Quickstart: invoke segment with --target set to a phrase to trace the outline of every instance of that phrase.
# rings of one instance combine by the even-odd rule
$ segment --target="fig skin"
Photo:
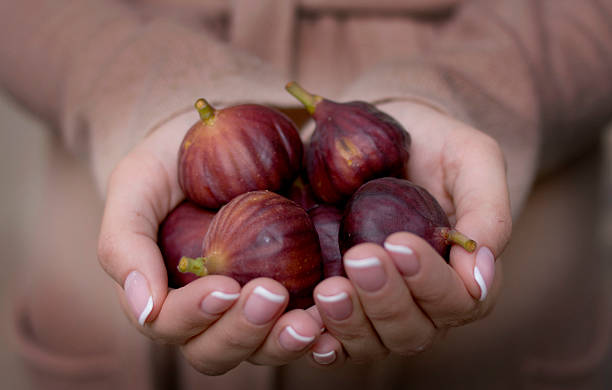
[[[353,195],[347,204],[341,224],[339,237],[342,254],[351,247],[363,242],[372,242],[382,245],[387,237],[394,232],[403,231],[414,233],[424,239],[448,262],[451,244],[459,244],[471,253],[477,246],[476,242],[451,228],[447,215],[434,197],[425,189],[407,180],[388,177],[369,181],[360,187]]]
[[[200,255],[202,251],[203,240],[210,224],[215,214],[214,212],[201,208],[189,201],[183,201],[168,214],[160,226],[158,234],[158,245],[164,259],[168,275],[169,287],[175,288],[179,288],[198,278],[192,274],[181,273],[177,268],[180,260],[183,256],[192,257],[196,257]]]
[[[276,110],[262,105],[252,104],[244,104],[216,110],[203,99],[199,99],[195,104],[201,119],[194,124],[186,134],[179,149],[178,166],[179,183],[187,198],[204,207],[214,209],[218,208],[240,194],[255,190],[265,190],[277,191],[290,186],[301,169],[303,157],[303,146],[296,126],[288,117]]]
[[[312,222],[306,211],[296,203],[278,194],[268,191],[253,191],[238,196],[221,208],[215,216],[205,237],[201,257],[194,259],[183,258],[178,268],[184,272],[193,272],[201,276],[212,274],[226,275],[235,279],[242,285],[257,277],[268,277],[276,280],[285,286],[290,294],[290,307],[305,308],[313,304],[312,293],[314,287],[321,279],[322,260],[318,237]]]
[[[411,137],[401,124],[389,115],[377,109],[374,105],[361,101],[339,103],[311,94],[294,82],[290,82],[285,88],[304,104],[315,120],[316,126],[305,155],[306,167],[309,181],[316,196],[325,203],[339,203],[349,198],[363,183],[374,178],[390,176],[404,177],[406,166],[410,156]]]
[[[312,220],[318,235],[321,249],[323,264],[323,279],[333,276],[346,276],[342,260],[342,256],[339,245],[339,233],[340,225],[343,215],[342,211],[338,208],[332,205],[326,204],[321,204],[307,210]]]

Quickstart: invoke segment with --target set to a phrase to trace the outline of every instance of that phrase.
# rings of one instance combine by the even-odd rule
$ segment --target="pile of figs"
[[[339,103],[311,94],[293,81],[286,85],[286,90],[301,102],[314,119],[316,127],[309,143],[304,145],[295,124],[280,111],[259,104],[243,104],[216,110],[203,98],[195,103],[200,118],[187,132],[178,152],[178,173],[179,183],[186,197],[165,219],[159,229],[158,243],[166,264],[170,288],[179,288],[199,277],[214,274],[230,276],[243,285],[253,278],[270,277],[282,283],[290,293],[290,307],[306,307],[312,304],[312,290],[319,281],[330,276],[343,276],[342,254],[351,247],[362,242],[382,243],[390,233],[407,230],[423,237],[448,261],[450,245],[457,244],[472,252],[477,244],[452,228],[446,215],[434,197],[423,188],[407,180],[405,173],[410,154],[411,136],[394,118],[363,101]]]

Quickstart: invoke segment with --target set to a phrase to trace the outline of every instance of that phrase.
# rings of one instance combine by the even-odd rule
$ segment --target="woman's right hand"
[[[253,280],[242,287],[232,278],[221,276],[211,276],[199,279],[181,288],[172,290],[168,288],[167,274],[162,256],[156,242],[159,225],[165,217],[184,197],[177,178],[177,154],[184,134],[196,119],[196,114],[188,113],[174,118],[144,138],[115,168],[109,180],[103,220],[99,240],[98,254],[101,265],[119,286],[120,301],[127,316],[140,331],[152,339],[166,343],[179,344],[187,360],[200,372],[211,375],[223,374],[246,360],[259,364],[280,365],[302,356],[319,336],[321,324],[304,310],[294,310],[283,314],[288,302],[288,292],[281,284],[271,279],[261,278]]]

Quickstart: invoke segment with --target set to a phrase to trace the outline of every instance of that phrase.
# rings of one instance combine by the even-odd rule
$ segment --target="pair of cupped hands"
[[[122,307],[135,326],[151,339],[179,345],[184,356],[195,369],[209,375],[224,374],[244,361],[260,365],[282,365],[304,356],[319,367],[338,367],[348,361],[365,363],[380,360],[390,353],[407,356],[424,351],[450,328],[481,319],[493,308],[501,284],[501,264],[495,260],[505,248],[511,234],[511,217],[504,156],[497,142],[488,135],[423,104],[403,100],[379,107],[400,121],[412,137],[411,154],[407,168],[407,178],[429,190],[440,203],[455,227],[479,244],[473,254],[457,246],[452,247],[449,264],[420,237],[406,232],[393,233],[382,246],[368,243],[358,245],[345,252],[343,259],[347,277],[332,277],[319,282],[314,291],[315,305],[305,310],[297,309],[285,312],[289,294],[280,283],[268,278],[257,278],[242,286],[229,277],[214,275],[201,278],[179,289],[169,289],[164,262],[156,242],[158,227],[165,217],[184,197],[177,178],[177,152],[185,132],[198,119],[193,112],[177,116],[145,137],[115,168],[109,180],[98,253],[103,268],[119,284]]]

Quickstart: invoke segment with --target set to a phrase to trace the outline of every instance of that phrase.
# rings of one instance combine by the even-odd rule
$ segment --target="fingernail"
[[[248,321],[256,325],[262,325],[272,320],[280,310],[287,297],[283,295],[274,293],[258,285],[253,291],[247,300],[244,307],[244,315]]]
[[[139,272],[134,270],[128,274],[125,280],[124,287],[125,293],[139,324],[142,326],[152,311],[153,307],[153,299],[149,289],[148,283],[144,276]]]
[[[361,259],[345,259],[344,261],[345,269],[351,280],[359,287],[364,290],[372,292],[381,288],[386,282],[386,275],[380,260],[374,256]]]
[[[474,277],[481,290],[480,301],[484,301],[493,282],[495,270],[495,263],[493,254],[489,248],[485,247],[481,247],[478,251],[476,257],[476,263],[474,269]]]
[[[385,242],[383,247],[394,254],[392,258],[395,264],[402,275],[407,277],[416,275],[420,268],[420,264],[416,255],[414,251],[409,247],[404,245]]]
[[[213,291],[203,299],[200,306],[203,311],[208,314],[213,315],[219,314],[225,311],[240,297],[240,293],[227,293],[219,291]]]
[[[286,326],[279,336],[279,342],[283,348],[289,351],[300,351],[315,340],[315,336],[306,336],[299,333],[291,326]]]
[[[316,297],[319,302],[321,309],[325,312],[326,316],[330,318],[338,321],[343,320],[347,318],[351,315],[352,311],[352,303],[348,296],[347,292],[342,292],[332,295],[327,295],[317,294]]]
[[[313,358],[317,363],[324,365],[328,365],[332,363],[336,360],[336,354],[334,350],[331,350],[331,351],[323,353],[314,352],[313,350],[312,354]]]

